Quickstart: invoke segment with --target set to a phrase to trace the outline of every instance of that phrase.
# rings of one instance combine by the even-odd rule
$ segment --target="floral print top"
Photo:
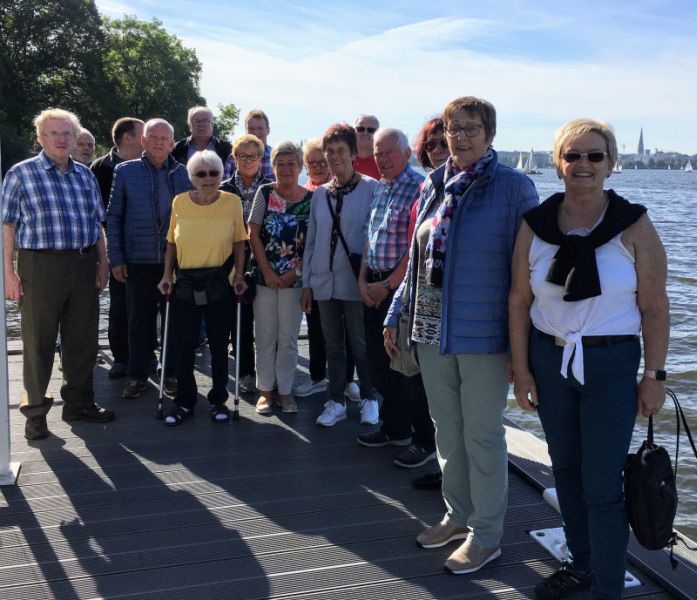
[[[264,247],[266,257],[272,269],[279,275],[301,267],[311,203],[313,193],[309,190],[302,199],[294,202],[285,199],[276,191],[273,184],[265,184],[258,189],[252,204],[248,223],[261,225],[260,237]],[[264,285],[264,278],[253,257],[251,262],[254,269],[256,284]],[[302,287],[302,281],[299,277],[293,287]]]

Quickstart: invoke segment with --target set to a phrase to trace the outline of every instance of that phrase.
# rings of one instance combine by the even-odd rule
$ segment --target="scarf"
[[[443,276],[447,245],[448,232],[455,211],[465,193],[481,174],[493,158],[493,151],[489,148],[486,153],[474,164],[463,170],[459,170],[451,156],[447,158],[444,176],[444,198],[431,223],[431,227],[425,253],[426,283],[431,286],[441,288],[443,283]]]
[[[336,207],[332,216],[332,229],[330,239],[330,244],[329,267],[331,271],[333,268],[333,262],[339,237],[340,227],[340,217],[343,204],[343,198],[353,192],[362,179],[356,171],[345,185],[340,185],[335,178],[331,180],[327,187],[327,196],[330,203],[332,198],[336,198]]]
[[[243,215],[245,222],[247,221],[253,200],[257,190],[264,178],[260,171],[258,172],[255,178],[249,186],[246,186],[240,174],[238,169],[236,169],[233,178],[234,184],[238,191],[242,201]]]
[[[558,222],[558,213],[564,197],[563,193],[554,194],[537,207],[527,212],[524,217],[534,234],[547,243],[559,246],[548,271],[546,281],[564,287],[563,300],[569,302],[582,300],[598,296],[602,294],[596,260],[595,249],[603,245],[637,221],[648,210],[643,205],[633,204],[618,195],[612,190],[607,190],[608,205],[602,220],[588,236],[570,235],[561,232]]]

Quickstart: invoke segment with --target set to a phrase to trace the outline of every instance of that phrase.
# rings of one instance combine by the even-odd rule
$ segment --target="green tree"
[[[218,115],[214,119],[214,133],[218,138],[223,139],[230,140],[234,130],[239,122],[239,110],[233,102],[225,105],[221,104],[218,104]]]
[[[118,116],[130,115],[146,119],[156,117],[164,118],[174,125],[176,131],[186,133],[186,116],[188,107],[205,103],[199,92],[201,65],[194,50],[185,48],[180,39],[165,30],[159,20],[154,19],[150,22],[143,22],[130,15],[118,20],[103,18],[103,27],[106,37],[105,46],[102,52],[105,76],[115,93]]]

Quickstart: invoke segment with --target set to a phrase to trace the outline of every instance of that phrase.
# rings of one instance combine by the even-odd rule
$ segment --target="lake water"
[[[671,342],[666,368],[669,374],[668,385],[677,394],[693,431],[697,436],[697,266],[697,173],[686,173],[679,171],[626,170],[621,174],[611,176],[607,185],[629,200],[645,204],[667,250],[669,266],[668,289],[671,305]],[[697,462],[683,434],[681,441],[678,480],[680,499],[676,526],[693,540],[697,540]],[[655,422],[658,442],[667,447],[673,456],[675,445],[675,420],[672,404],[667,404]],[[535,434],[544,437],[536,415],[520,410],[511,395],[507,416]],[[532,176],[542,199],[563,188],[554,171],[546,168],[541,175]],[[7,303],[7,318],[8,338],[19,338],[19,321],[15,303]],[[647,420],[638,418],[632,448],[637,448],[645,434]],[[106,338],[108,297],[105,292],[101,300],[102,305],[100,334]]]

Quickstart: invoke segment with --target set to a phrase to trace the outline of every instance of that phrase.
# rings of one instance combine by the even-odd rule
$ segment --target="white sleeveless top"
[[[599,296],[574,302],[563,301],[564,287],[546,281],[551,262],[559,247],[545,242],[536,236],[533,237],[529,255],[530,273],[530,283],[534,297],[530,312],[533,325],[543,332],[565,340],[560,373],[566,379],[569,362],[573,353],[572,372],[579,383],[584,384],[584,372],[582,336],[615,335],[638,335],[641,328],[641,316],[637,303],[637,279],[634,258],[621,242],[621,233],[595,250],[602,294]],[[580,228],[568,233],[587,237],[591,230]]]

